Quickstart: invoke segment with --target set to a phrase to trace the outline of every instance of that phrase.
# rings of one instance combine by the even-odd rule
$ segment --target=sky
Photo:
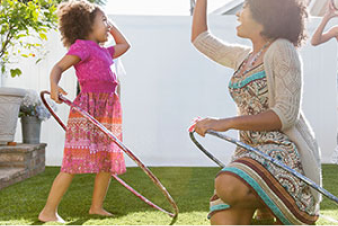
[[[108,14],[123,15],[178,15],[176,16],[185,15],[190,15],[190,0],[107,0],[106,11]],[[211,12],[222,6],[231,0],[208,0],[208,12]]]

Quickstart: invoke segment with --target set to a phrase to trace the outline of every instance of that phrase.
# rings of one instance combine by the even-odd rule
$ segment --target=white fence
[[[114,16],[113,18],[132,43],[132,48],[122,59],[127,73],[125,77],[120,78],[122,85],[122,93],[124,142],[146,165],[155,166],[215,166],[212,162],[200,153],[188,137],[187,128],[195,116],[204,116],[227,117],[236,115],[235,105],[228,93],[227,85],[232,71],[212,62],[196,51],[190,42],[190,35],[191,17],[125,16]],[[336,145],[337,121],[337,84],[336,80],[337,68],[337,46],[335,40],[316,48],[308,45],[302,48],[301,52],[305,68],[303,109],[306,115],[314,129],[321,147],[323,162],[328,162]],[[65,54],[66,49],[62,47],[59,35],[53,31],[49,36],[47,47],[50,52],[46,59],[36,65],[29,60],[21,62],[20,66],[24,73],[20,78],[8,78],[5,82],[7,86],[35,89],[39,91],[49,89],[49,74],[54,64]],[[41,140],[48,144],[46,165],[60,165],[62,160],[64,137],[64,130],[53,120],[43,121]],[[209,22],[212,32],[227,41],[249,44],[246,40],[241,40],[235,35],[236,18],[232,16],[212,16]],[[208,137],[203,143],[225,162],[229,161],[231,154],[235,147],[231,144]],[[69,92],[68,98],[75,98],[76,81],[73,68],[64,74],[60,85]],[[61,105],[57,113],[66,121],[68,114],[68,106]],[[311,34],[320,21],[313,18],[309,27]],[[19,122],[15,140],[21,142],[21,130]],[[130,159],[126,158],[129,166],[134,165]],[[236,131],[229,131],[230,135],[237,136]]]

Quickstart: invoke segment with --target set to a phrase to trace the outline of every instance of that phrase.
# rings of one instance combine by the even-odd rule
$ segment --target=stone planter
[[[15,135],[18,117],[19,110],[21,102],[27,92],[23,89],[9,88],[0,87],[0,144],[6,144],[10,142],[14,141],[14,137]]]
[[[23,143],[30,144],[39,144],[40,142],[41,121],[38,117],[34,116],[22,116],[21,119],[22,131]]]

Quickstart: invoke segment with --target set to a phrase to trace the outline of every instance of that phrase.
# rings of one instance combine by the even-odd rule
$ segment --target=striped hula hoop
[[[211,130],[210,130],[205,133],[217,137],[221,139],[232,143],[236,145],[249,151],[253,152],[264,159],[269,161],[278,167],[288,172],[302,181],[334,202],[338,205],[338,198],[325,189],[315,183],[315,182],[294,170],[287,166],[281,162],[271,157],[265,153],[244,143],[240,141],[230,137],[222,133]],[[205,154],[218,165],[223,168],[226,166],[219,160],[204,148],[196,139],[194,135],[195,131],[194,128],[194,124],[189,130],[189,135],[194,144]]]

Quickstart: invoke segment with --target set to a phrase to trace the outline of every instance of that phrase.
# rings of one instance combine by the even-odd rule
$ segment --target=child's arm
[[[108,21],[110,28],[110,34],[114,37],[115,41],[116,44],[114,48],[115,50],[113,58],[115,59],[116,58],[124,54],[130,47],[130,45],[128,41],[125,37],[114,24],[110,21]]]
[[[338,16],[338,13],[334,6],[333,6],[331,1],[329,1],[329,9],[327,13],[324,16],[319,26],[316,30],[312,38],[311,43],[314,46],[316,46],[326,42],[330,40],[331,38],[338,37],[338,27],[336,26],[330,29],[329,30],[329,31],[324,34],[323,33],[324,30],[326,26],[330,19],[331,19]]]
[[[61,78],[63,72],[70,68],[72,66],[79,62],[81,60],[78,56],[72,55],[66,55],[54,66],[52,70],[50,75],[51,93],[51,97],[54,101],[58,103],[62,103],[59,97],[60,94],[67,95],[67,91],[66,93],[58,84]]]

